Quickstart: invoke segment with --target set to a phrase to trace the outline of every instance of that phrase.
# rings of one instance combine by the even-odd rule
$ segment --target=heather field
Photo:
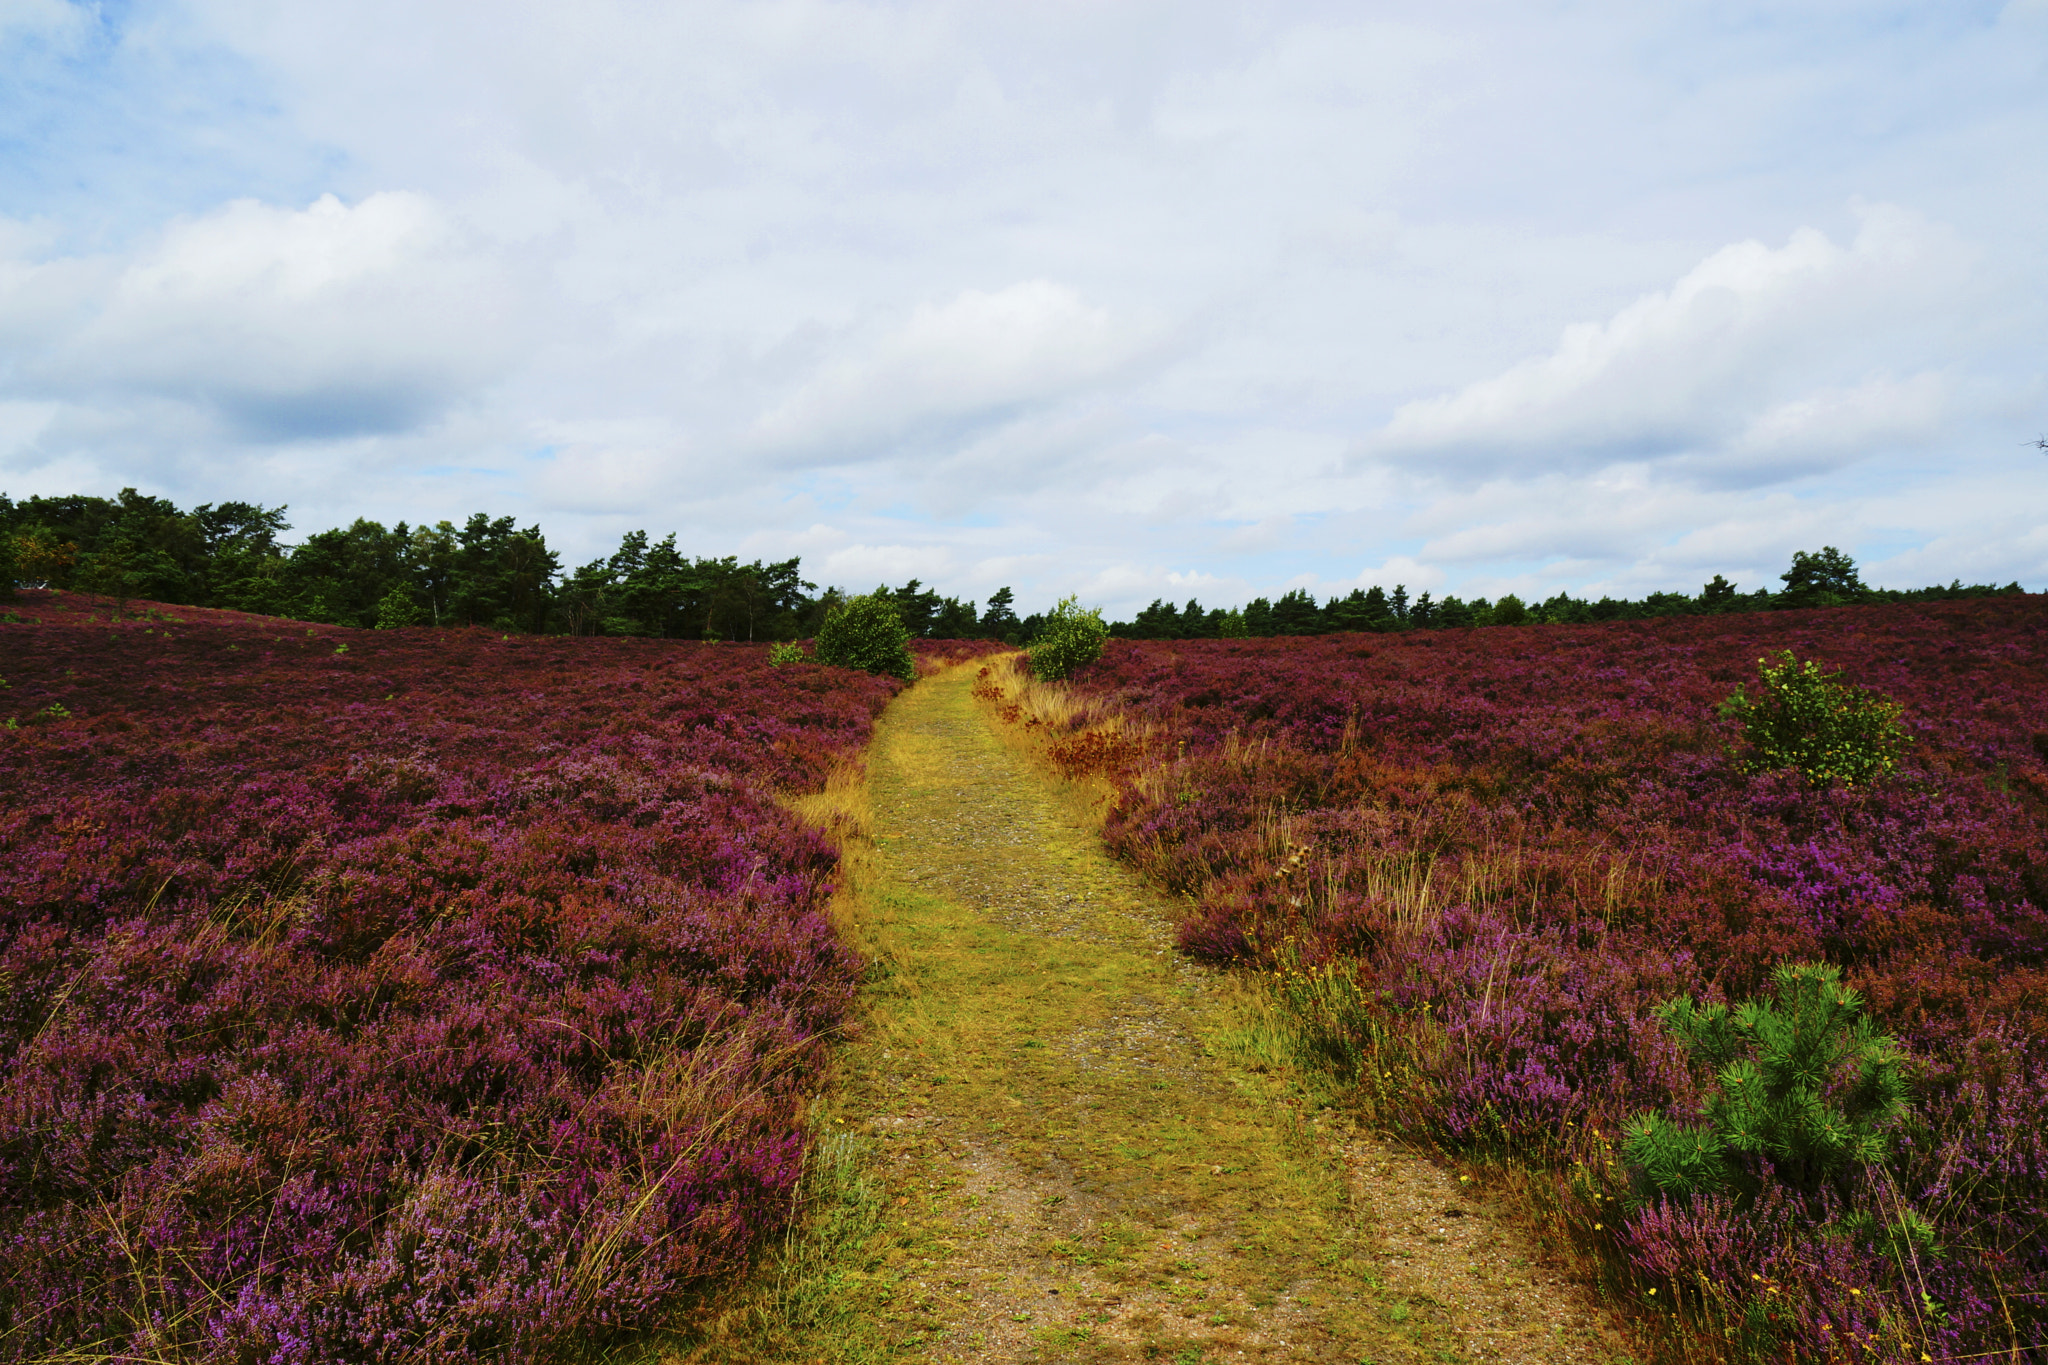
[[[704,1278],[731,1269],[787,1217],[801,1155],[804,1093],[854,994],[857,963],[821,912],[836,860],[777,804],[859,749],[898,682],[809,665],[770,668],[765,647],[330,628],[186,607],[116,623],[99,599],[30,592],[0,623],[0,1113],[0,1358],[262,1361],[560,1359],[642,1326]]]
[[[1053,754],[1071,773],[1108,775],[1118,793],[1106,834],[1120,855],[1189,900],[1180,942],[1191,954],[1262,968],[1298,1009],[1306,1041],[1368,1091],[1381,1115],[1458,1152],[1533,1168],[1564,1228],[1614,1268],[1648,1312],[1686,1314],[1698,1356],[1838,1360],[2045,1359],[2048,1321],[2048,608],[2041,596],[1594,625],[1245,641],[1114,643],[1074,680],[1083,703],[1047,712]],[[1747,1075],[1694,1061],[1652,1009],[1684,993],[1712,1002],[1771,998],[1773,968],[1792,962],[1832,962],[1862,997],[1864,1018],[1899,1042],[1911,1110],[1881,1125],[1876,1161],[1741,1158],[1733,1188],[1674,1197],[1644,1184],[1617,1131],[1643,1112],[1697,1125]],[[1892,774],[1854,787],[1750,769],[1741,727],[1716,707],[1784,648],[1900,703],[1910,742]],[[1802,1101],[1855,1114],[1854,1076],[1822,1064]],[[1023,678],[993,669],[982,686],[1024,698]]]

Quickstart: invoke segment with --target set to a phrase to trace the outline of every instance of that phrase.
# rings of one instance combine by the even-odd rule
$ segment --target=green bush
[[[1720,705],[1721,713],[1739,720],[1754,754],[1749,764],[1751,770],[1797,769],[1815,784],[1837,781],[1849,786],[1891,773],[1909,738],[1897,721],[1903,709],[1898,704],[1862,688],[1840,682],[1840,673],[1825,672],[1817,661],[1800,662],[1788,649],[1772,659],[1759,659],[1762,687],[1752,699],[1741,686]]]
[[[1745,1204],[1761,1190],[1765,1162],[1779,1179],[1807,1193],[1844,1180],[1856,1170],[1889,1154],[1888,1131],[1908,1110],[1903,1059],[1893,1039],[1876,1031],[1855,992],[1841,985],[1838,968],[1825,964],[1788,964],[1774,971],[1775,1000],[1701,1006],[1685,995],[1658,1007],[1657,1014],[1697,1061],[1716,1068],[1718,1088],[1707,1102],[1705,1125],[1687,1126],[1652,1113],[1640,1114],[1625,1126],[1625,1149],[1643,1196],[1734,1192]]]
[[[1075,596],[1068,596],[1048,615],[1027,652],[1032,674],[1042,680],[1060,680],[1099,657],[1109,632],[1099,609],[1081,609]]]
[[[423,615],[410,589],[402,585],[391,588],[378,603],[376,624],[378,629],[396,629],[414,626],[421,623]]]
[[[810,657],[799,643],[792,642],[772,644],[769,653],[768,661],[772,666],[780,666],[808,662]]]
[[[908,680],[915,678],[915,666],[907,647],[909,636],[897,604],[885,588],[870,594],[849,600],[829,614],[819,630],[815,643],[816,657],[820,662]]]

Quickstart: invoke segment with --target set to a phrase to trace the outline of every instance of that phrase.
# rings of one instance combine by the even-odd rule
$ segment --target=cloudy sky
[[[2048,0],[1309,4],[1142,0],[669,3],[395,0],[293,6],[244,0],[0,0],[0,490],[286,503],[300,532],[346,522],[515,514],[578,563],[640,526],[700,553],[803,558],[810,578],[861,588],[916,576],[962,596],[1013,583],[1027,608],[1070,590],[1123,614],[1157,596],[1220,605],[1303,585],[1323,595],[1374,582],[1470,594],[1692,590],[1717,571],[1751,588],[1774,580],[1794,549],[1841,545],[1883,584],[2047,578],[2048,281]]]

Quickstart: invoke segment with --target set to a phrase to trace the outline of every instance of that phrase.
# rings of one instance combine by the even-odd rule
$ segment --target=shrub
[[[1063,598],[1049,615],[1029,649],[1028,654],[1032,675],[1042,680],[1066,679],[1074,670],[1094,662],[1100,655],[1109,631],[1098,608],[1081,609],[1075,596]]]
[[[423,616],[409,588],[401,585],[393,587],[378,603],[376,625],[378,629],[394,629],[414,626],[421,623]]]
[[[899,607],[885,589],[852,599],[828,615],[816,638],[816,656],[820,662],[908,680],[915,678],[915,666],[908,649],[909,633],[902,620]]]
[[[792,642],[772,644],[769,653],[769,663],[777,667],[799,663],[808,662],[810,657],[799,643]]]
[[[1758,659],[1763,689],[1752,699],[1741,686],[1720,705],[1721,713],[1739,720],[1755,753],[1749,765],[1752,770],[1796,769],[1817,785],[1835,781],[1851,786],[1892,772],[1908,739],[1898,722],[1901,706],[1862,688],[1840,682],[1840,672],[1825,672],[1817,661],[1800,662],[1790,650],[1782,650],[1774,659]]]
[[[1706,1101],[1704,1126],[1683,1125],[1652,1113],[1641,1113],[1626,1126],[1626,1154],[1641,1176],[1643,1191],[1675,1196],[1730,1192],[1752,1201],[1763,1187],[1763,1169],[1806,1193],[1843,1183],[1862,1166],[1885,1159],[1890,1145],[1885,1131],[1908,1110],[1900,1049],[1862,1013],[1862,1002],[1832,964],[1781,964],[1773,974],[1776,1000],[1702,1006],[1682,995],[1654,1011],[1696,1060],[1715,1068],[1720,1088]]]

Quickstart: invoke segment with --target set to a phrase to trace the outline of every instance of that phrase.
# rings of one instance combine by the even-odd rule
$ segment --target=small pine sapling
[[[1638,1174],[1639,1198],[1733,1192],[1745,1206],[1762,1191],[1765,1170],[1806,1194],[1830,1185],[1845,1193],[1851,1175],[1889,1154],[1889,1131],[1909,1109],[1902,1054],[1892,1037],[1878,1033],[1855,992],[1841,984],[1839,968],[1828,964],[1789,964],[1774,971],[1775,1000],[1701,1006],[1683,995],[1655,1011],[1696,1060],[1715,1068],[1719,1087],[1708,1101],[1704,1126],[1684,1125],[1653,1113],[1640,1114],[1625,1126],[1626,1155]]]
[[[1909,738],[1899,723],[1902,706],[1861,687],[1840,682],[1840,673],[1825,671],[1816,660],[1800,661],[1787,649],[1773,659],[1760,659],[1761,689],[1753,699],[1742,685],[1718,707],[1722,714],[1738,720],[1754,753],[1747,766],[1753,771],[1796,769],[1817,785],[1832,782],[1854,785],[1892,773]]]

